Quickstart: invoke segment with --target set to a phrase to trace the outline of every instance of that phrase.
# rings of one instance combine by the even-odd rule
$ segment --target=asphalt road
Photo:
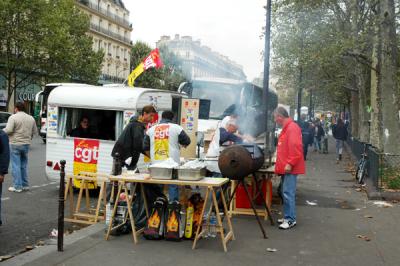
[[[57,228],[58,196],[58,184],[47,179],[45,175],[45,152],[46,146],[39,137],[34,139],[29,155],[28,166],[29,171],[28,173],[31,190],[27,192],[19,193],[9,192],[8,189],[12,184],[11,168],[3,183],[2,206],[2,218],[3,224],[0,228],[0,256],[4,255],[13,254],[25,249],[25,246],[37,244],[41,240],[46,240],[53,228]]]

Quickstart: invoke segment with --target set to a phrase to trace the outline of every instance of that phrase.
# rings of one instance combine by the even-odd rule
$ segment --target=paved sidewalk
[[[307,175],[299,178],[297,203],[298,225],[291,230],[283,231],[264,222],[269,239],[263,239],[255,219],[251,217],[235,216],[233,222],[236,240],[228,244],[228,253],[224,253],[219,239],[208,239],[200,241],[196,250],[191,250],[191,241],[174,242],[160,241],[148,241],[141,238],[138,245],[133,245],[131,235],[113,237],[105,242],[102,224],[94,226],[86,237],[77,238],[74,243],[66,245],[64,252],[58,253],[55,246],[40,248],[7,261],[1,265],[85,265],[189,265],[193,266],[216,265],[399,265],[400,258],[399,245],[400,225],[400,204],[395,204],[387,208],[381,207],[368,200],[364,192],[359,192],[355,190],[353,177],[344,170],[350,159],[346,155],[341,165],[336,165],[333,145],[330,141],[330,153],[326,155],[315,153],[311,151],[307,163]],[[267,252],[267,248],[276,248],[277,252]],[[370,241],[357,237],[358,235],[368,237]],[[273,206],[275,210],[282,206]],[[43,253],[40,257],[37,252]],[[78,231],[77,235],[84,233]]]

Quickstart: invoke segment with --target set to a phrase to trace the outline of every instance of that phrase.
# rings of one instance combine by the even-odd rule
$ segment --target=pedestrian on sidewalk
[[[0,226],[2,225],[1,210],[2,189],[2,185],[4,181],[5,176],[8,172],[10,158],[9,145],[9,140],[7,135],[4,131],[0,131]]]
[[[279,227],[281,229],[289,229],[296,225],[296,206],[295,199],[297,180],[297,175],[305,173],[305,166],[303,154],[302,134],[300,128],[289,116],[285,108],[279,106],[274,112],[275,122],[282,127],[282,131],[279,136],[277,148],[277,155],[275,167],[275,173],[282,176],[283,212],[284,218],[279,221],[281,223]]]
[[[301,129],[302,136],[303,150],[303,154],[304,160],[306,160],[308,152],[308,146],[312,143],[314,138],[313,129],[310,123],[306,121],[306,115],[302,113],[301,118],[297,123]]]
[[[319,119],[317,119],[315,123],[315,138],[317,146],[319,153],[323,152],[322,151],[321,141],[325,135],[325,132],[323,128]]]
[[[342,160],[342,153],[343,149],[344,141],[346,141],[348,136],[348,132],[342,119],[340,117],[337,121],[337,122],[332,128],[332,132],[333,136],[336,140],[336,153],[337,163]]]
[[[6,128],[4,128],[5,133],[9,136],[10,144],[13,184],[8,190],[12,192],[20,192],[29,190],[29,183],[27,171],[29,149],[33,138],[38,132],[34,118],[26,113],[24,103],[20,102],[17,102],[14,109],[15,113],[9,117]]]

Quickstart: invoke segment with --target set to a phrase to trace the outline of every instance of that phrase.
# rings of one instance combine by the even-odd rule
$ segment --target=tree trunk
[[[381,72],[380,78],[382,106],[383,130],[383,142],[384,152],[387,153],[400,154],[400,140],[399,136],[400,130],[399,109],[399,102],[397,74],[398,67],[397,66],[398,54],[396,36],[395,13],[394,0],[381,0],[379,17],[380,23],[380,39],[382,43],[379,59],[381,60],[380,66]]]
[[[379,58],[381,46],[380,39],[380,25],[379,20],[377,14],[375,17],[374,33],[373,40],[372,56],[371,83],[371,106],[372,110],[371,113],[371,117],[370,138],[371,144],[380,150],[383,150],[382,131],[382,120],[380,90],[380,62]]]
[[[359,81],[359,93],[358,97],[359,103],[358,107],[359,109],[359,122],[358,120],[359,128],[359,138],[362,142],[366,142],[369,143],[370,141],[370,133],[369,122],[370,116],[368,112],[367,111],[367,86],[364,74],[360,72]]]

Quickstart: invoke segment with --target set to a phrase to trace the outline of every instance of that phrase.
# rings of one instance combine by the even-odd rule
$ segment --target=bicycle
[[[359,184],[363,184],[364,179],[368,174],[367,168],[368,162],[368,149],[370,145],[366,143],[364,145],[363,152],[361,155],[361,157],[357,165],[357,168],[355,176],[357,181]]]

